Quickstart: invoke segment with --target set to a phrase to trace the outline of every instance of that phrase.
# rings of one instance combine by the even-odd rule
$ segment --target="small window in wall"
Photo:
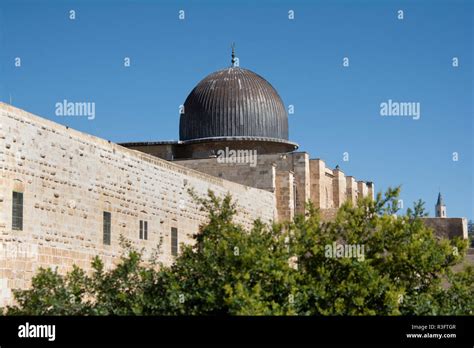
[[[103,244],[110,245],[111,243],[111,213],[109,212],[103,212]]]
[[[12,230],[23,230],[23,193],[13,191],[12,208]]]
[[[149,239],[148,238],[148,222],[143,220],[140,220],[139,234],[139,238],[145,240]]]
[[[178,252],[178,232],[177,228],[172,227],[171,230],[171,253],[173,256],[177,256]]]
[[[293,191],[294,195],[293,204],[293,208],[296,215],[297,209],[297,199],[298,201],[297,185],[295,181],[293,184]]]

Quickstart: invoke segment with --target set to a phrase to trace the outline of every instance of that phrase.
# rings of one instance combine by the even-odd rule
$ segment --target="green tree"
[[[182,252],[173,265],[166,271],[173,282],[172,314],[241,314],[250,315],[295,314],[290,294],[295,286],[294,271],[290,266],[288,260],[288,247],[285,242],[287,233],[276,225],[273,229],[257,220],[250,231],[246,231],[232,220],[236,213],[236,206],[229,195],[221,200],[210,191],[207,200],[195,197],[209,214],[209,222],[202,226],[199,233],[194,236],[196,243],[192,246],[182,246]]]
[[[87,291],[87,277],[83,270],[75,266],[72,271],[65,276],[61,275],[55,270],[40,268],[32,280],[31,288],[26,290],[12,290],[18,305],[7,308],[7,314],[12,315],[78,315],[87,314],[87,301],[83,298]]]
[[[181,315],[407,315],[474,314],[474,271],[472,266],[454,274],[451,267],[463,260],[468,242],[459,239],[439,241],[421,220],[426,215],[422,202],[418,201],[405,215],[397,215],[399,188],[388,190],[384,196],[378,194],[375,200],[360,199],[355,206],[349,201],[340,208],[334,221],[326,222],[321,221],[318,211],[309,203],[306,216],[298,216],[293,221],[269,226],[257,220],[249,231],[232,221],[238,209],[230,196],[218,198],[210,191],[207,198],[195,197],[210,217],[194,237],[194,245],[181,245],[181,253],[169,268],[152,260],[143,260],[140,252],[133,249],[128,241],[122,240],[125,252],[115,268],[106,270],[100,259],[94,258],[90,275],[76,267],[65,276],[49,269],[41,269],[33,279],[31,289],[14,291],[17,304],[6,309],[6,313],[12,315]],[[357,257],[340,257],[332,252],[335,246],[359,246]]]
[[[452,280],[447,278],[450,268],[462,260],[466,249],[466,243],[462,240],[437,240],[430,229],[426,227],[420,217],[425,216],[423,205],[420,201],[403,216],[396,215],[399,192],[399,188],[388,190],[384,198],[379,194],[375,200],[363,198],[355,206],[348,202],[340,208],[334,221],[322,224],[317,213],[310,205],[308,216],[304,219],[300,217],[290,226],[294,232],[293,248],[298,258],[300,290],[298,294],[297,306],[299,314],[357,315],[435,314],[440,313],[447,297],[438,296],[430,301],[427,308],[425,298],[437,294],[448,293],[442,287],[443,281]],[[327,257],[325,247],[335,244],[364,247],[364,259]],[[473,310],[471,297],[462,296],[453,300],[459,308],[464,307],[464,314],[469,314]],[[473,283],[472,272],[466,271],[464,280]],[[471,285],[470,294],[474,293]]]

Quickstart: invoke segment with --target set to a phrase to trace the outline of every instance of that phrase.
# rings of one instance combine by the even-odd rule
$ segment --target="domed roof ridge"
[[[264,78],[251,70],[236,66],[231,66],[213,72],[200,81],[188,96],[184,104],[184,111],[180,118],[180,140],[187,140],[217,137],[237,137],[235,136],[266,138],[288,140],[288,119],[285,107],[276,89]]]

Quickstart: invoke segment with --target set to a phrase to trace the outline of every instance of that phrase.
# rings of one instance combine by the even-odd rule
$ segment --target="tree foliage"
[[[349,201],[340,208],[334,221],[323,222],[317,210],[309,203],[306,216],[297,216],[293,221],[270,225],[255,221],[251,229],[247,230],[233,221],[238,208],[229,195],[221,199],[210,192],[206,198],[195,197],[208,214],[208,220],[194,237],[194,245],[182,245],[180,254],[170,267],[151,260],[143,260],[141,253],[133,249],[129,242],[123,241],[125,252],[115,267],[106,270],[100,258],[93,259],[89,274],[75,266],[66,276],[49,269],[40,269],[33,279],[30,289],[14,291],[16,305],[4,309],[7,315],[316,315],[443,315],[447,314],[468,315],[474,312],[474,271],[471,266],[454,274],[452,267],[462,261],[467,249],[467,242],[459,239],[449,240],[436,238],[420,219],[425,215],[423,204],[420,200],[404,215],[397,215],[399,188],[388,190],[384,195],[378,194],[375,200],[361,198],[355,206]],[[334,254],[328,256],[328,248],[335,246],[358,246],[362,257],[340,257]]]

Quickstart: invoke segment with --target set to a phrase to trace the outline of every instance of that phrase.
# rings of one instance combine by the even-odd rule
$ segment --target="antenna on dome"
[[[235,43],[232,43],[232,52],[231,57],[232,57],[231,61],[232,67],[235,67],[236,60],[235,57]]]

